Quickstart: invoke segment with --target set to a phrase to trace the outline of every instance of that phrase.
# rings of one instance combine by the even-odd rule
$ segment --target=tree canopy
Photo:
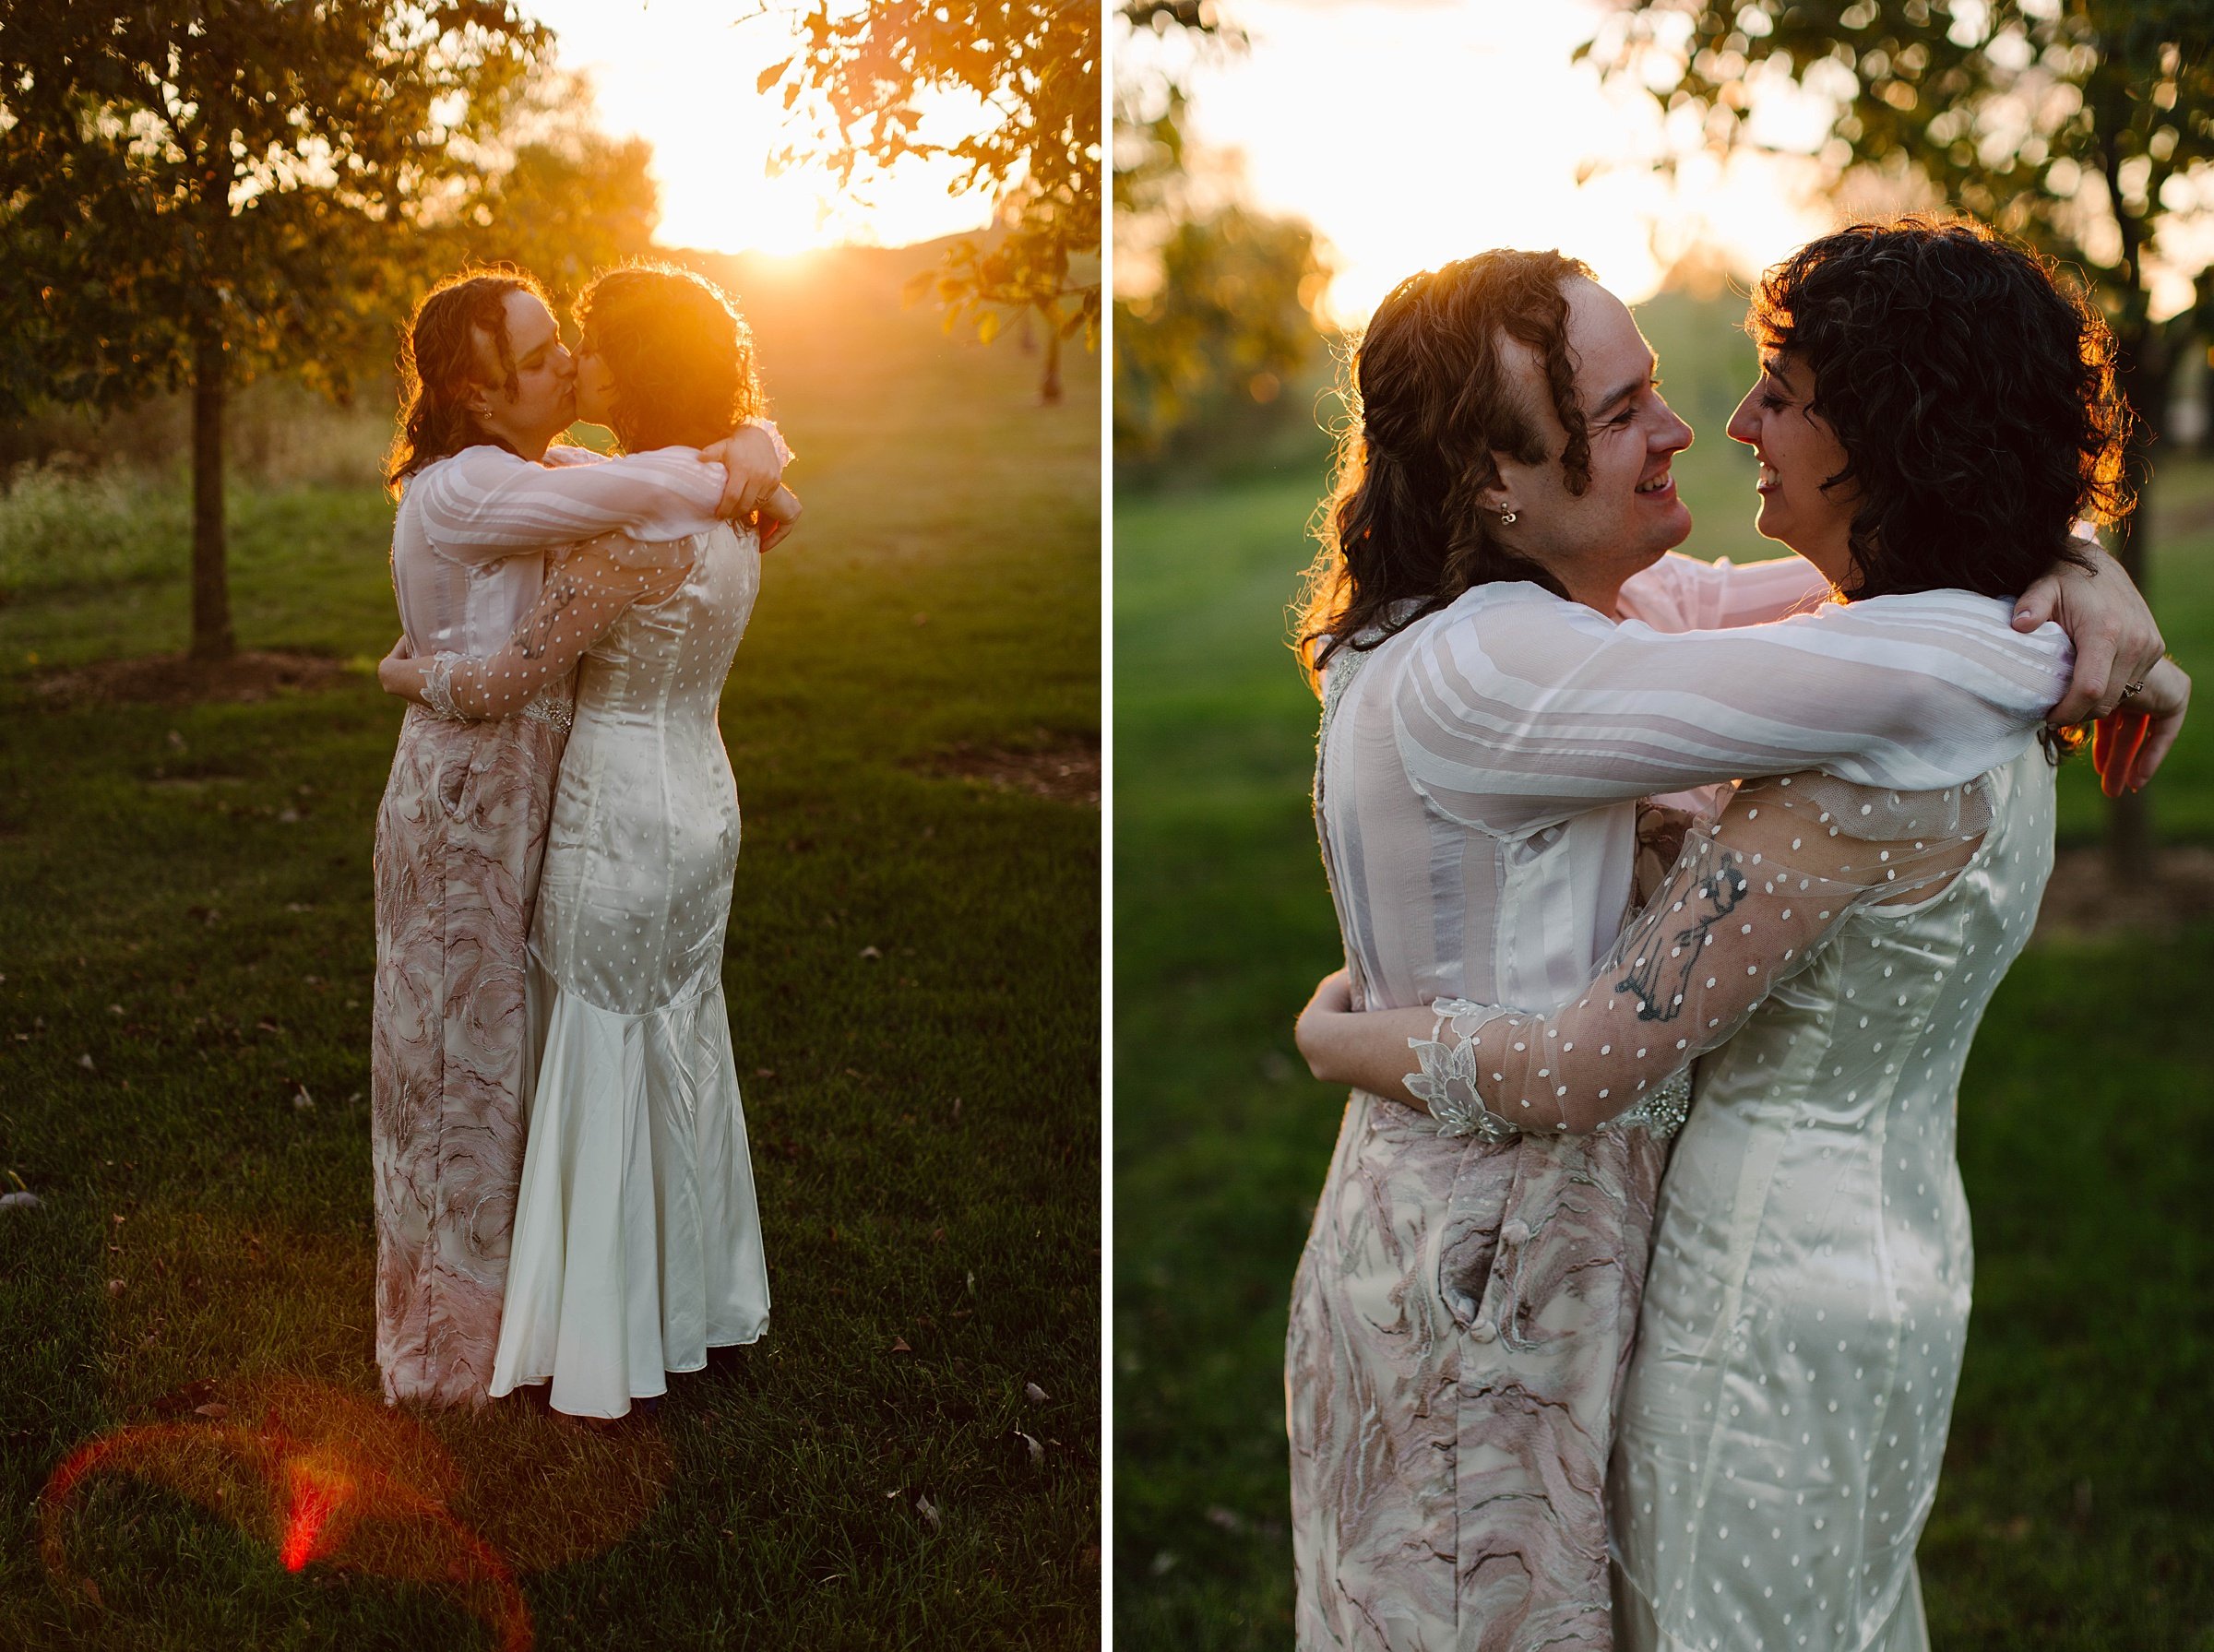
[[[18,408],[37,395],[113,407],[189,381],[194,396],[194,656],[212,660],[232,652],[223,543],[221,423],[226,389],[268,367],[291,366],[331,387],[388,327],[406,230],[453,207],[471,185],[479,144],[495,130],[551,36],[506,0],[148,0],[125,8],[0,0],[0,248],[15,277],[0,289],[0,408]]]
[[[807,0],[798,19],[806,42],[797,54],[762,72],[760,91],[782,85],[785,106],[813,129],[786,159],[803,151],[827,159],[844,186],[852,187],[911,159],[952,160],[955,191],[985,184],[999,192],[998,234],[958,240],[939,270],[920,279],[915,291],[935,291],[952,325],[965,318],[988,340],[1008,310],[1039,312],[1050,333],[1043,398],[1058,399],[1058,343],[1079,331],[1091,339],[1099,323],[1101,206],[1098,0],[888,0],[859,8],[832,0]],[[966,93],[983,102],[996,119],[960,137],[929,136],[930,93]]]

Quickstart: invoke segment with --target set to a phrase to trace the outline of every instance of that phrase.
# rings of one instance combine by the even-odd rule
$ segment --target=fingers
[[[2118,628],[2111,624],[2088,623],[2073,639],[2076,651],[2074,670],[2066,694],[2048,715],[2047,722],[2063,727],[2113,713],[2124,684],[2114,671]]]
[[[2117,797],[2131,787],[2132,771],[2143,753],[2152,719],[2118,713],[2100,719],[2093,729],[2093,761],[2100,777],[2102,793],[2109,798]]]
[[[2028,632],[2053,620],[2058,609],[2061,594],[2060,581],[2055,575],[2047,575],[2032,584],[2018,600],[2013,618],[2013,625],[2018,631]]]
[[[2174,743],[2184,720],[2180,713],[2173,716],[2144,719],[2150,725],[2125,781],[2131,790],[2140,789],[2152,778]]]

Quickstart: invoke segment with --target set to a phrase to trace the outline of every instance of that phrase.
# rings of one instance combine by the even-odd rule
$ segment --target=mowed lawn
[[[513,1566],[541,1646],[1074,1647],[1096,1644],[1099,1614],[1099,811],[1019,783],[1096,761],[1099,727],[1098,363],[1074,347],[1065,407],[1035,406],[1036,354],[945,339],[934,313],[899,305],[911,252],[737,269],[808,517],[770,562],[720,714],[745,817],[725,972],[776,1304],[767,1339],[673,1385],[660,1414],[595,1431],[518,1402],[414,1422],[376,1414],[368,1127],[372,826],[400,716],[369,670],[397,630],[386,572],[391,507],[375,487],[234,491],[232,570],[241,645],[351,661],[336,686],[246,704],[55,706],[39,684],[54,667],[183,647],[184,509],[174,488],[65,490],[50,551],[9,541],[17,591],[0,609],[0,1183],[41,1201],[0,1212],[0,1645],[30,1647],[464,1647],[494,1644],[482,1600],[444,1579],[467,1529]],[[129,1429],[126,1472],[96,1475],[43,1536],[34,1499],[73,1450]],[[377,1509],[446,1536],[424,1549],[375,1531]],[[327,1453],[303,1503],[300,1449]]]
[[[1314,471],[1116,503],[1115,1146],[1116,1646],[1136,1648],[1287,1648],[1292,1640],[1281,1353],[1288,1290],[1344,1104],[1298,1063],[1290,1025],[1315,979],[1341,960],[1308,804],[1316,708],[1286,648],[1285,607],[1311,549],[1303,531],[1323,476]],[[2214,1048],[2203,1031],[2214,977],[2214,928],[2200,923],[2173,937],[2041,945],[2016,967],[1983,1024],[1962,1098],[1962,1155],[1978,1242],[1976,1307],[1945,1478],[1921,1551],[1933,1636],[1941,1647],[2214,1647],[2214,1446],[2201,1415],[2214,1375],[2214,1249],[2206,1213],[2214,1192]],[[1702,527],[1691,548],[1746,560],[1777,552],[1750,531],[1752,464],[1720,435],[1742,380],[1675,343],[1687,320],[1647,315],[1671,388],[1705,437],[1678,468]],[[2205,681],[2214,677],[2214,465],[2172,458],[2162,465],[2156,599],[2175,653]],[[2214,720],[2202,712],[2159,784],[2160,823],[2171,838],[2214,842]],[[2064,775],[2063,838],[2094,836],[2101,804],[2087,763]]]

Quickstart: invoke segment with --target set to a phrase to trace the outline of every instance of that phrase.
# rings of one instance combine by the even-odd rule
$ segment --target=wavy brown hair
[[[1402,280],[1378,306],[1351,355],[1342,393],[1352,417],[1340,439],[1332,489],[1317,510],[1314,531],[1321,545],[1303,592],[1296,646],[1312,676],[1340,646],[1365,648],[1482,583],[1527,579],[1565,597],[1558,579],[1498,541],[1479,495],[1499,480],[1494,450],[1533,466],[1558,458],[1575,494],[1589,487],[1589,446],[1566,339],[1566,282],[1592,277],[1586,264],[1557,252],[1489,251]],[[1553,454],[1507,343],[1511,339],[1537,352],[1553,412],[1567,436],[1561,453]]]
[[[2061,561],[2089,565],[2069,541],[2077,518],[2113,523],[2131,503],[2122,459],[2132,415],[2115,386],[2115,339],[2101,315],[2050,262],[1970,220],[1940,222],[1911,217],[1851,226],[1814,241],[1766,275],[1754,295],[1746,327],[1765,353],[1787,353],[1813,372],[1813,411],[1832,428],[1847,462],[1822,488],[1857,486],[1861,496],[1848,531],[1856,570],[1846,598],[1957,588],[2011,600]]]
[[[741,422],[763,410],[750,328],[720,288],[692,272],[666,265],[634,265],[600,275],[579,298],[574,314],[583,335],[581,349],[601,354],[613,381],[610,424],[625,452],[638,452],[673,446],[705,446],[731,434]]]
[[[475,337],[481,331],[493,340],[506,393],[512,398],[517,390],[516,365],[507,335],[505,304],[508,294],[524,291],[544,301],[545,294],[533,277],[509,267],[465,271],[440,282],[418,303],[403,339],[398,363],[404,407],[384,470],[387,488],[397,492],[405,480],[432,463],[474,445],[509,446],[482,428],[465,406],[469,393],[482,381]]]

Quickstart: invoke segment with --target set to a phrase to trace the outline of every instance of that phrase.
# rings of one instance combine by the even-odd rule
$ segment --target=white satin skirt
[[[550,1405],[566,1414],[607,1418],[626,1414],[634,1399],[664,1394],[667,1373],[702,1369],[708,1348],[752,1343],[765,1333],[770,1305],[754,1182],[723,992],[718,980],[684,1001],[637,1015],[612,1012],[563,987],[534,955],[528,982],[539,1063],[527,1106],[528,1134],[490,1395],[551,1380]]]

